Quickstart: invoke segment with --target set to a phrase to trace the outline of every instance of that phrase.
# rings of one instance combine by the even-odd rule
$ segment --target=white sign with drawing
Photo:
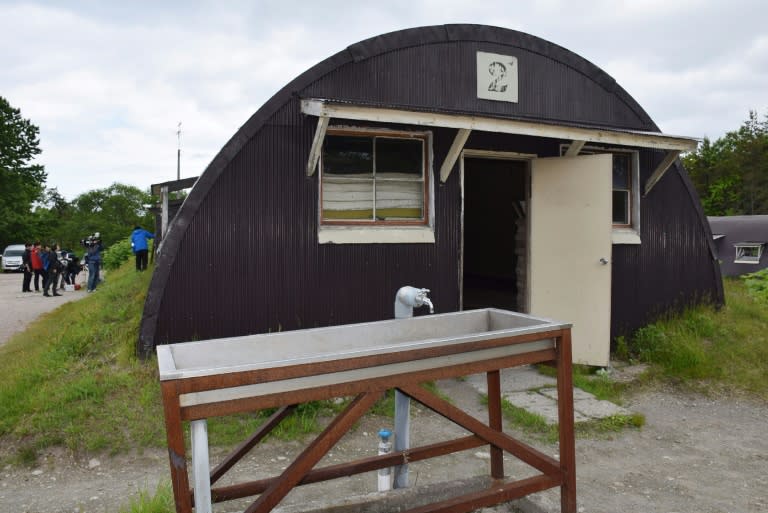
[[[483,99],[518,103],[518,65],[516,57],[477,51],[477,97]]]

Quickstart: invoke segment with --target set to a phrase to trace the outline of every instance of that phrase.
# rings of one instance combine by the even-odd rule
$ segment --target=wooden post
[[[185,452],[185,445],[182,428],[180,404],[174,381],[167,381],[161,383],[169,456],[172,485],[177,513],[191,513],[192,508]]]
[[[164,239],[167,233],[169,219],[169,187],[165,184],[161,189],[161,200],[162,204],[161,213],[161,235]]]
[[[576,513],[576,478],[575,469],[576,465],[574,433],[573,391],[572,376],[572,363],[571,334],[570,330],[564,330],[560,337],[556,339],[557,349],[557,378],[560,466],[563,477],[563,483],[561,487],[561,513]]]
[[[500,376],[500,370],[495,370],[487,372],[487,386],[488,400],[489,426],[494,429],[500,432],[503,430],[502,425],[501,393]],[[499,447],[490,444],[491,468],[490,466],[491,476],[495,479],[502,479],[504,475],[503,450]]]

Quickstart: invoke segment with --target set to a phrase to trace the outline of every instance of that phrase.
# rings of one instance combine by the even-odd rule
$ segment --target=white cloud
[[[42,161],[49,173],[48,186],[56,186],[69,199],[80,193],[119,181],[143,187],[176,177],[176,124],[182,122],[182,176],[198,175],[233,134],[268,98],[306,69],[361,39],[409,27],[450,23],[476,23],[508,27],[535,35],[570,49],[607,71],[644,107],[664,131],[686,135],[717,137],[739,126],[750,109],[768,112],[768,29],[764,23],[768,9],[763,1],[731,0],[726,6],[715,0],[584,1],[578,4],[554,0],[521,3],[496,0],[473,2],[447,0],[393,0],[388,3],[311,2],[215,1],[118,3],[89,0],[27,2],[0,0],[0,93],[41,128]]]

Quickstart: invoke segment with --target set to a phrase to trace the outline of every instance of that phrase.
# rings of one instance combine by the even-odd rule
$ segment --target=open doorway
[[[527,261],[528,245],[526,213],[529,165],[528,160],[514,160],[495,158],[464,157],[464,209],[462,275],[462,308],[466,310],[478,308],[493,307],[523,312],[527,312]]]

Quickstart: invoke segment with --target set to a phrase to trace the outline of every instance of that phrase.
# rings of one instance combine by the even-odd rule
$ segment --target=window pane
[[[612,220],[613,224],[629,225],[629,191],[625,191],[613,190],[613,202],[612,211],[613,209]]]
[[[323,152],[322,170],[323,174],[352,177],[363,177],[372,178],[373,172],[373,139],[369,137],[328,135],[325,141]]]
[[[377,220],[394,220],[403,219],[410,220],[423,218],[424,181],[388,181],[376,180],[376,212]]]
[[[760,258],[762,245],[755,245],[753,246],[737,246],[736,261],[755,263],[759,263]]]
[[[425,195],[425,179],[424,140],[419,138],[400,138],[381,135],[344,135],[338,132],[326,137],[322,155],[321,192],[322,196],[321,217],[322,221],[370,221],[374,222],[423,221],[426,215]]]
[[[613,154],[613,189],[630,189],[630,173],[631,165],[630,156],[626,154]]]
[[[343,178],[324,175],[322,182],[322,220],[373,220],[373,181]]]
[[[376,171],[377,177],[397,178],[414,177],[412,178],[422,177],[423,159],[423,142],[419,139],[399,139],[378,137],[376,141]]]

